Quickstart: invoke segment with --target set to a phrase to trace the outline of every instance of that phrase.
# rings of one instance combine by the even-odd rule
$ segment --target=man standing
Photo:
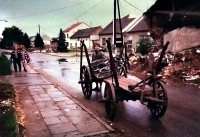
[[[14,43],[13,47],[14,49],[11,54],[11,55],[10,59],[14,61],[13,62],[15,72],[17,72],[17,65],[19,69],[20,72],[21,70],[21,63],[22,57],[21,53],[18,49],[18,47],[16,43]]]

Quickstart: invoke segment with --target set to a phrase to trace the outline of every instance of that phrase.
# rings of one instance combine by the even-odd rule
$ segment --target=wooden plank
[[[118,76],[119,83],[119,87],[120,87],[125,90],[132,93],[139,93],[142,91],[140,89],[130,90],[128,88],[129,85],[133,85],[138,83],[137,82],[131,79],[125,78],[127,77]],[[145,85],[144,94],[145,95],[152,95],[152,91],[153,91],[152,87],[151,87],[147,85]],[[108,78],[103,81],[110,83],[112,82],[112,78]]]

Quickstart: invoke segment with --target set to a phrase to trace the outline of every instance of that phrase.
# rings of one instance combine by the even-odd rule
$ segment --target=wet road
[[[199,137],[200,135],[200,89],[195,87],[188,87],[185,85],[178,85],[174,84],[173,86],[165,85],[168,93],[168,106],[167,110],[165,114],[161,119],[157,120],[151,117],[151,114],[145,105],[141,105],[139,101],[119,102],[117,106],[117,113],[114,122],[110,123],[116,130],[119,134],[119,136],[130,137],[193,137]],[[41,69],[59,81],[64,83],[74,89],[72,91],[67,89],[67,93],[71,95],[97,115],[101,118],[108,122],[104,108],[104,104],[97,102],[101,95],[100,93],[93,92],[92,96],[90,100],[85,99],[82,93],[81,87],[78,83],[79,77],[79,58],[75,57],[65,57],[69,62],[57,62],[61,57],[46,55],[38,53],[31,53],[32,62],[31,63],[35,69]]]

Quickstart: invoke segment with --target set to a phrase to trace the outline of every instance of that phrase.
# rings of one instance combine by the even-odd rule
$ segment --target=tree
[[[67,50],[68,45],[66,43],[65,37],[66,39],[64,32],[63,33],[62,29],[60,29],[59,37],[58,38],[58,42],[57,51],[60,52],[66,52]]]
[[[34,43],[36,48],[39,48],[41,53],[41,49],[45,48],[44,47],[44,43],[43,40],[40,35],[41,34],[37,33]]]
[[[26,48],[30,48],[30,41],[29,37],[26,33],[23,35],[23,39],[22,43]]]
[[[148,54],[151,47],[153,43],[152,42],[150,39],[151,38],[141,38],[139,41],[139,45],[136,49],[136,53],[141,53],[143,55]]]
[[[13,42],[15,42],[19,44],[22,44],[22,41],[23,33],[18,27],[14,26],[10,27],[6,27],[2,33],[3,38],[1,42],[1,48],[11,48],[13,46]]]

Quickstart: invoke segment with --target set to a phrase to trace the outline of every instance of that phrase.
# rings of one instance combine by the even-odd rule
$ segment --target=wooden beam
[[[200,16],[200,12],[196,12],[182,11],[154,11],[151,13],[162,14],[173,14],[171,13],[175,14],[186,15],[193,15]]]

